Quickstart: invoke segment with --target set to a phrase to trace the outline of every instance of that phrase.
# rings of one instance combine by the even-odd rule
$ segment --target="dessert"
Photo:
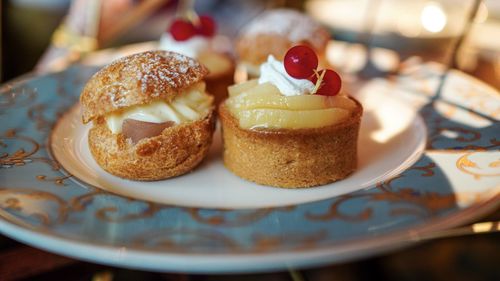
[[[272,55],[278,60],[282,61],[287,50],[291,47],[299,44],[308,46],[314,50],[319,57],[320,66],[323,68],[327,66],[325,51],[330,35],[328,31],[320,24],[308,16],[298,11],[289,9],[275,9],[264,12],[242,29],[236,43],[236,50],[238,58],[238,72],[242,72],[247,74],[249,78],[254,78],[259,76],[259,66],[267,60],[268,55]]]
[[[92,76],[83,89],[80,98],[83,123],[93,122],[88,135],[88,142],[91,154],[99,165],[108,172],[119,177],[135,180],[157,180],[177,176],[192,170],[206,155],[210,146],[214,129],[213,97],[206,94],[203,80],[207,72],[205,67],[193,59],[173,52],[161,51],[151,51],[132,55],[115,61],[105,67]]]
[[[212,94],[215,98],[215,105],[227,97],[227,87],[234,83],[233,79],[235,66],[234,59],[228,54],[217,50],[214,46],[214,37],[216,33],[216,25],[214,20],[210,16],[202,15],[191,20],[180,18],[174,20],[161,38],[159,48],[163,50],[167,50],[177,52],[196,59],[209,69],[209,73],[205,78],[208,93]]]
[[[299,188],[317,186],[343,179],[356,170],[357,160],[357,141],[362,112],[362,107],[355,99],[339,92],[341,81],[339,76],[332,70],[315,71],[318,63],[313,50],[305,46],[295,46],[287,52],[284,59],[285,65],[270,55],[267,62],[260,66],[261,74],[260,78],[229,87],[229,98],[220,105],[219,112],[222,127],[224,146],[224,164],[230,171],[243,178],[260,184],[288,188]]]

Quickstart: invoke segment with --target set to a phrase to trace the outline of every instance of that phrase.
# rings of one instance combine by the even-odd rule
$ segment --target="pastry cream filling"
[[[331,96],[313,95],[299,95],[287,96],[283,95],[277,87],[269,82],[260,84],[258,80],[251,80],[246,82],[228,87],[230,97],[227,99],[226,104],[232,115],[238,119],[240,127],[247,129],[288,129],[317,128],[336,124],[348,119],[356,106],[355,102],[344,95]]]
[[[226,55],[214,52],[202,52],[197,58],[199,62],[206,66],[209,71],[207,78],[224,74],[232,74],[231,71],[232,65],[233,63],[231,59]]]
[[[206,66],[209,71],[209,76],[222,74],[230,71],[232,64],[231,59],[224,55],[216,52],[212,48],[212,41],[214,40],[201,36],[196,36],[184,41],[177,41],[172,37],[170,33],[166,32],[161,37],[158,49],[176,52],[199,60],[202,64]]]
[[[212,105],[212,97],[205,93],[205,83],[201,82],[186,90],[185,92],[179,94],[170,102],[160,100],[147,104],[135,106],[105,115],[105,119],[108,127],[113,134],[121,133],[122,129],[122,125],[125,119],[130,119],[147,122],[160,123],[172,121],[178,124],[185,122],[197,120],[204,118],[209,112]]]
[[[160,43],[159,48],[163,50],[171,51],[179,53],[193,58],[197,58],[200,53],[205,51],[210,48],[211,42],[212,41],[202,36],[194,36],[188,40],[182,41],[177,41],[173,38],[171,34],[166,32],[160,37]]]

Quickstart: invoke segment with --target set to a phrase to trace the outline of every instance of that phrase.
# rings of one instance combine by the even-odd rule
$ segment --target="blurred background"
[[[196,2],[195,8],[198,13],[212,14],[219,24],[221,33],[231,39],[235,38],[242,26],[265,9],[284,6],[302,10],[321,22],[330,29],[334,39],[329,46],[327,55],[330,63],[347,76],[362,73],[368,64],[377,70],[374,75],[395,73],[406,64],[432,61],[458,68],[500,90],[500,0],[477,0],[347,0],[271,1],[205,0]],[[0,235],[0,280],[24,279],[29,280],[162,280],[365,280],[369,279],[392,280],[500,280],[500,236],[493,234],[476,236],[449,238],[425,243],[397,252],[349,263],[313,269],[266,274],[211,276],[176,274],[162,274],[122,269],[82,262],[54,255],[18,243]],[[2,0],[1,4],[1,47],[0,80],[4,82],[33,70],[49,47],[53,33],[65,21],[76,21],[68,16],[84,12],[76,8],[70,13],[71,0]],[[114,5],[99,26],[99,49],[116,48],[133,43],[158,40],[175,13],[178,1],[149,1],[155,5],[134,14],[133,10],[148,1],[132,0],[103,1],[103,5]],[[120,29],[115,26],[131,12],[135,18]],[[96,53],[89,52],[75,58],[84,61]],[[498,210],[484,220],[498,220],[500,216]]]
[[[243,25],[265,9],[284,6],[302,10],[306,12],[329,28],[338,44],[333,44],[329,54],[330,61],[344,72],[355,72],[362,69],[367,59],[373,60],[380,69],[392,70],[408,58],[417,56],[425,61],[435,61],[445,64],[449,61],[458,38],[463,40],[454,66],[483,80],[497,88],[500,84],[500,0],[438,0],[434,1],[422,0],[315,0],[303,1],[291,0],[271,1],[205,0],[195,2],[195,8],[198,13],[212,14],[219,24],[220,33],[234,39]],[[1,80],[6,81],[27,72],[31,71],[49,45],[53,33],[68,13],[71,0],[3,0],[1,4],[2,27]],[[105,34],[99,40],[99,49],[139,42],[158,40],[176,11],[178,0],[151,1],[129,0],[112,0],[103,2],[112,12],[106,14],[99,27],[99,34]],[[479,2],[479,7],[469,30],[466,29],[471,11]],[[122,29],[119,20],[131,14],[132,22],[127,22]],[[145,2],[154,2],[150,9],[141,9]],[[373,50],[367,58],[367,48]],[[351,60],[344,59],[347,52]],[[143,11],[134,14],[134,9]],[[98,1],[79,1],[83,2],[100,2]]]

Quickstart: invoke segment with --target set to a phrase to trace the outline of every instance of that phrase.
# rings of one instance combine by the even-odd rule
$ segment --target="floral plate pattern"
[[[415,106],[425,121],[428,132],[426,152],[415,164],[400,174],[366,189],[319,201],[274,208],[242,209],[217,209],[185,207],[148,202],[120,196],[78,182],[50,155],[47,140],[55,123],[77,100],[81,88],[96,68],[76,66],[59,73],[40,76],[26,76],[1,87],[0,105],[0,231],[6,235],[37,247],[68,256],[101,263],[159,271],[210,272],[235,272],[277,270],[292,266],[309,266],[344,261],[407,245],[427,233],[465,223],[498,206],[500,195],[500,97],[497,91],[458,71],[451,71],[441,92],[436,94],[437,80],[443,70],[434,65],[425,65],[389,79],[371,80],[359,92],[362,96],[374,91],[382,91]]]

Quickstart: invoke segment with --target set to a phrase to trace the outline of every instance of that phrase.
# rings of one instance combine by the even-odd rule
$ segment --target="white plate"
[[[206,160],[189,174],[161,181],[147,182],[139,182],[122,179],[105,172],[94,160],[88,148],[87,136],[90,126],[86,126],[81,123],[80,107],[73,108],[59,120],[53,131],[50,144],[55,158],[63,165],[68,172],[86,183],[114,193],[159,203],[190,207],[234,209],[276,207],[304,203],[329,198],[371,186],[403,171],[419,159],[424,149],[426,137],[425,126],[414,109],[396,100],[374,93],[378,97],[360,101],[365,108],[360,131],[359,144],[359,167],[352,175],[343,180],[316,188],[293,190],[262,186],[242,179],[234,175],[225,168],[222,161],[222,149],[220,131],[215,131],[213,144]]]
[[[465,223],[496,208],[500,201],[500,122],[500,96],[498,91],[460,72],[450,71],[440,96],[433,96],[440,74],[432,67],[422,65],[414,70],[406,69],[401,77],[369,81],[358,93],[365,110],[359,153],[361,162],[358,171],[346,180],[326,186],[297,192],[250,184],[232,175],[221,164],[216,140],[211,156],[201,167],[184,176],[161,182],[163,186],[131,186],[132,182],[116,179],[99,169],[85,150],[85,128],[81,127],[74,104],[84,83],[95,70],[80,66],[70,68],[62,72],[15,81],[0,89],[0,182],[0,232],[28,244],[53,252],[94,262],[156,271],[210,272],[220,273],[273,270],[345,262],[351,259],[365,257],[404,245],[421,237]],[[111,193],[84,183],[96,181],[95,176],[112,187],[114,192],[136,192],[140,196],[153,196],[146,191],[153,190],[173,204],[160,204]],[[224,203],[214,194],[221,192],[219,185],[226,181],[236,182]],[[233,201],[250,206],[280,206],[289,202],[317,201],[276,208],[241,209]],[[176,182],[180,185],[193,180],[205,183],[216,175],[218,179],[201,190],[196,185],[179,187],[170,183]],[[405,169],[419,154],[422,137],[426,138],[426,150],[412,166]],[[54,152],[59,149],[60,164],[49,154],[51,135]],[[342,185],[362,174],[366,176],[358,185]],[[387,178],[362,190],[353,191],[378,178]],[[64,168],[87,176],[78,180]],[[416,112],[425,116],[425,130]],[[218,206],[214,208],[181,207],[186,206]],[[199,174],[205,174],[207,181],[200,181]],[[197,191],[207,197],[202,200]],[[232,206],[239,209],[219,209]]]

